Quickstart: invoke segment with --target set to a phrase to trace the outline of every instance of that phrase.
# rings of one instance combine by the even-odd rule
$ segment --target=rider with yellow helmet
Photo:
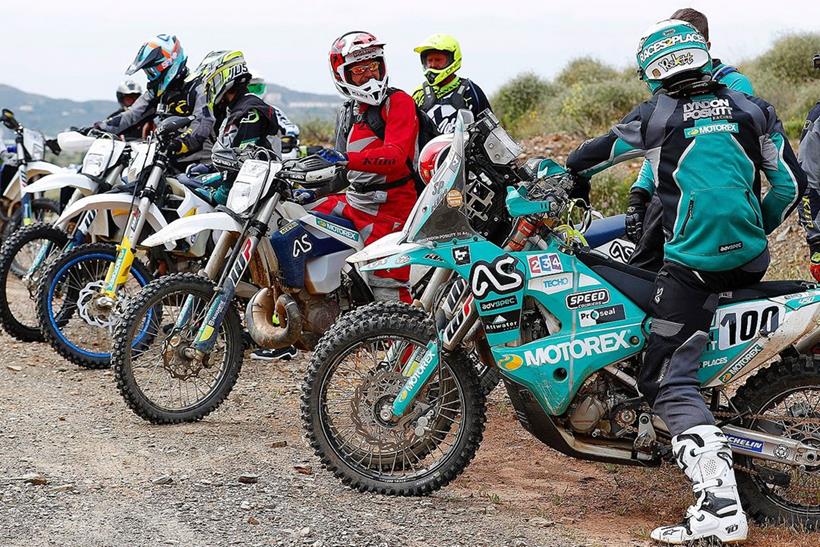
[[[491,108],[486,96],[479,86],[467,79],[455,75],[462,63],[462,55],[459,43],[453,36],[445,34],[434,34],[426,39],[413,50],[419,54],[426,81],[412,94],[415,102],[434,122],[441,134],[452,133],[455,126],[456,113],[459,109],[467,108],[476,116],[483,111]]]

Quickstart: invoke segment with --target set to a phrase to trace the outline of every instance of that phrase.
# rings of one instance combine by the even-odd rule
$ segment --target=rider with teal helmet
[[[616,163],[643,155],[648,160],[656,182],[652,189],[663,203],[663,228],[667,236],[664,264],[657,277],[650,307],[650,336],[639,379],[639,388],[668,429],[676,461],[693,483],[697,498],[682,524],[654,529],[650,537],[661,542],[677,544],[713,537],[725,542],[744,541],[748,528],[737,490],[730,447],[699,391],[697,372],[720,294],[760,281],[770,263],[766,238],[793,209],[806,187],[806,180],[772,106],[762,100],[727,88],[712,78],[712,62],[705,37],[685,21],[669,20],[656,24],[643,35],[637,53],[639,74],[654,94],[603,136],[591,140],[569,155],[567,166],[577,177],[588,177]],[[762,200],[760,171],[765,173],[771,188]]]
[[[210,155],[202,149],[212,136],[214,116],[205,94],[204,73],[189,74],[186,55],[179,40],[174,35],[160,34],[144,42],[126,72],[129,76],[140,70],[144,71],[148,80],[147,89],[128,110],[95,125],[101,129],[118,135],[154,114],[161,116],[193,116],[193,120],[171,149],[180,163],[187,163],[205,158]]]
[[[630,265],[657,272],[662,266],[664,237],[661,219],[661,205],[659,199],[651,192],[655,185],[654,177],[648,162],[644,161],[637,179],[632,186],[626,220],[627,228],[627,236],[637,245],[629,260]],[[713,57],[712,62],[712,79],[725,85],[731,89],[753,96],[753,88],[750,80],[736,68]],[[707,48],[711,49],[708,20],[703,13],[691,8],[683,8],[674,12],[670,18],[680,20],[690,24],[706,39]]]

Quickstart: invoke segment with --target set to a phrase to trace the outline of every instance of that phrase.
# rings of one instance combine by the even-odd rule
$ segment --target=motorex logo
[[[589,356],[613,352],[622,349],[629,348],[629,344],[626,340],[629,331],[622,330],[617,332],[603,334],[583,339],[570,341],[548,346],[531,351],[525,351],[524,356],[527,366],[538,366],[546,364],[556,364],[560,362],[567,361],[571,358],[584,358]]]
[[[319,226],[332,232],[352,240],[357,241],[359,240],[359,233],[355,231],[347,229],[319,218],[317,218],[315,223]]]
[[[719,133],[739,133],[739,127],[737,123],[722,123],[718,124],[712,124],[696,127],[687,128],[683,131],[686,138],[693,138],[698,136]]]

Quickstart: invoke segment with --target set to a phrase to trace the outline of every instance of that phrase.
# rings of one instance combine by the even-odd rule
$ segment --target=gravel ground
[[[573,531],[551,521],[499,505],[466,489],[451,488],[427,498],[400,499],[360,494],[347,489],[320,467],[303,439],[297,412],[297,388],[303,369],[302,361],[280,364],[248,361],[234,392],[220,410],[201,423],[167,427],[151,426],[129,412],[115,389],[111,372],[83,371],[60,360],[45,344],[21,344],[0,334],[0,417],[0,545],[11,545],[337,545],[578,545]]]

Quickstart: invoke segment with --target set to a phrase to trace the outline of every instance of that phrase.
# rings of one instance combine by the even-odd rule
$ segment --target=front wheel
[[[423,310],[393,303],[373,303],[343,316],[320,341],[310,362],[303,387],[301,413],[311,444],[324,465],[346,484],[361,491],[371,491],[389,495],[421,495],[430,493],[446,485],[462,472],[474,456],[482,439],[485,419],[485,399],[480,391],[473,363],[463,353],[443,354],[441,364],[425,385],[408,411],[401,419],[385,421],[380,410],[393,402],[407,378],[401,374],[408,357],[424,347],[436,334],[432,320]]]
[[[206,315],[215,292],[214,283],[191,272],[163,277],[149,284],[130,302],[114,332],[112,363],[118,389],[128,406],[143,419],[156,424],[166,424],[198,421],[217,408],[229,394],[237,381],[243,359],[243,343],[241,323],[235,307],[229,308],[217,333],[217,341],[211,353],[203,355],[194,350],[193,342]]]
[[[79,246],[61,254],[42,276],[37,290],[36,303],[39,325],[46,339],[59,354],[78,365],[88,368],[106,368],[110,365],[112,334],[127,300],[151,281],[151,274],[142,262],[135,258],[129,269],[126,281],[118,288],[115,299],[102,299],[102,292],[109,267],[115,262],[117,255],[116,246],[112,244],[93,243]]]
[[[48,224],[53,224],[59,216],[60,212],[60,207],[58,203],[50,199],[42,198],[38,198],[31,201],[32,218],[33,222],[42,222]],[[23,207],[19,206],[13,212],[3,227],[2,234],[2,239],[4,240],[11,236],[18,228],[24,226],[23,213]]]
[[[783,360],[761,371],[749,379],[732,400],[737,411],[747,416],[741,426],[790,438],[820,449],[820,360],[812,356],[802,356],[798,358]],[[738,488],[745,511],[757,521],[774,524],[783,524],[801,529],[815,530],[820,522],[820,466],[797,467],[747,456],[735,455],[735,465],[740,468],[737,473]]]
[[[49,263],[55,259],[68,241],[67,233],[44,223],[36,223],[19,229],[3,242],[0,252],[0,324],[7,333],[16,339],[26,342],[34,341],[39,342],[44,341],[33,305],[39,280]],[[22,270],[22,275],[15,274],[15,266]]]

